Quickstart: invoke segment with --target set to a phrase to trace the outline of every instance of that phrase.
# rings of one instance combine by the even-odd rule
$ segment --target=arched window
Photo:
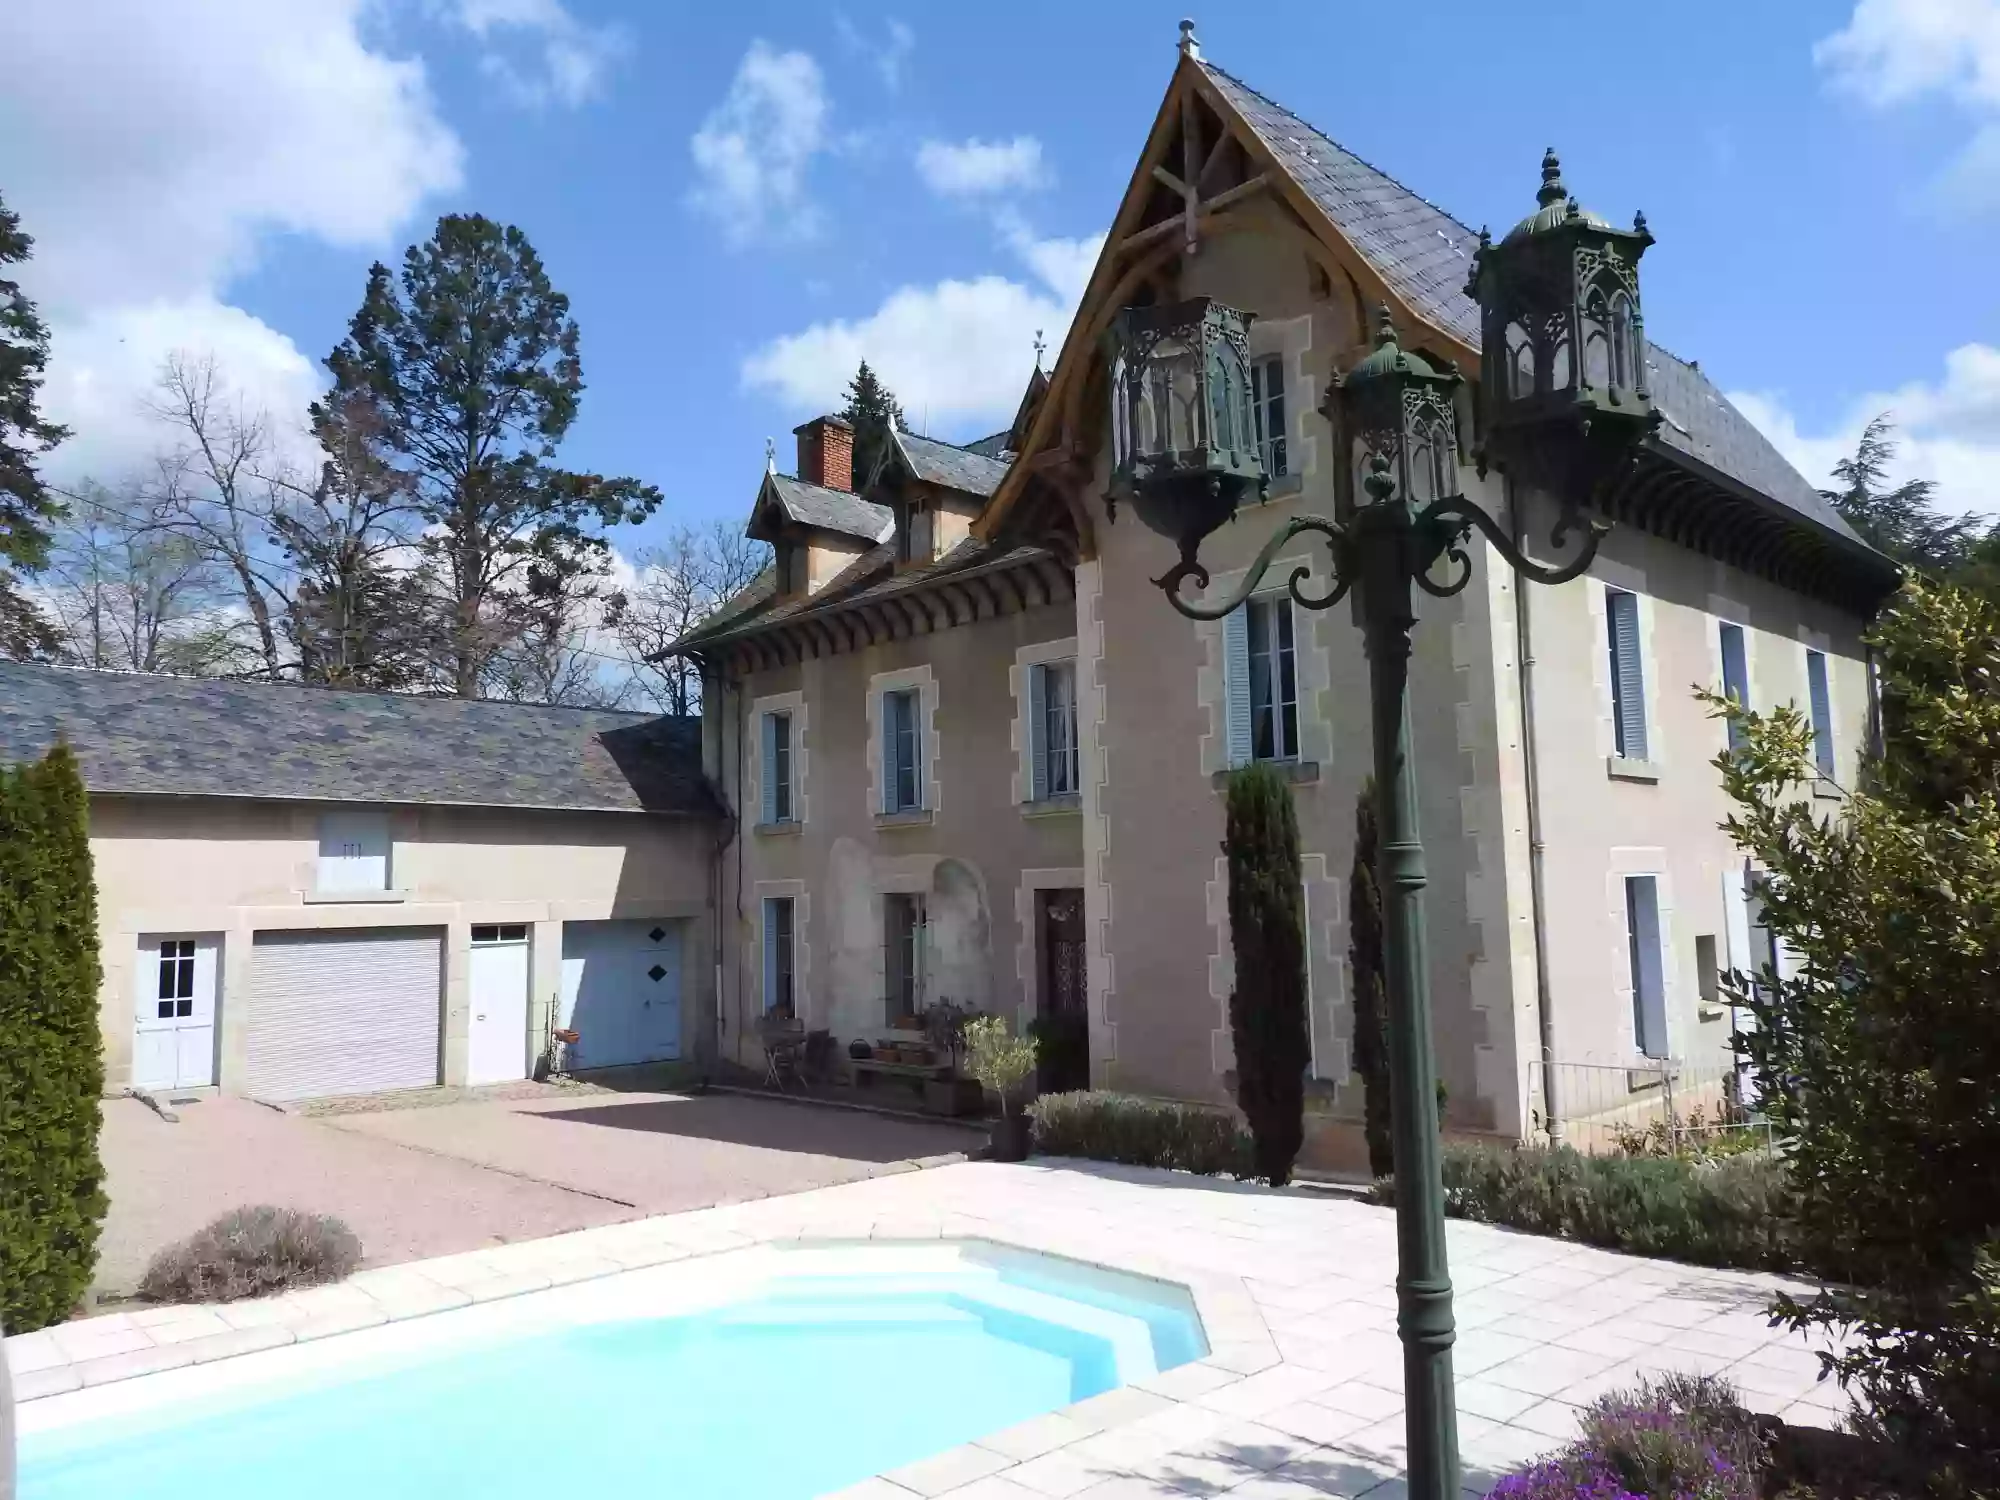
[[[1583,379],[1588,386],[1601,389],[1611,384],[1612,371],[1609,344],[1607,307],[1601,290],[1593,289],[1586,300],[1583,323]]]
[[[1446,422],[1433,423],[1430,450],[1432,465],[1431,485],[1435,499],[1447,498],[1457,493],[1456,471],[1457,455],[1452,432]]]
[[[1622,389],[1634,388],[1637,383],[1637,352],[1635,344],[1632,303],[1626,292],[1620,291],[1612,298],[1610,314],[1610,359],[1612,384]]]
[[[1524,327],[1517,322],[1508,324],[1505,336],[1505,346],[1507,353],[1511,396],[1516,399],[1526,398],[1535,392],[1535,359],[1533,345]]]
[[[1567,314],[1552,314],[1547,322],[1548,338],[1545,378],[1540,388],[1546,391],[1566,391],[1573,385],[1572,354]]]

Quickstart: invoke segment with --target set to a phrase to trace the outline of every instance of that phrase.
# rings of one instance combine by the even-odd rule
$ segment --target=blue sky
[[[79,433],[59,462],[66,475],[141,463],[152,436],[138,404],[153,365],[173,347],[211,352],[246,397],[292,423],[359,296],[370,259],[393,259],[443,211],[475,210],[526,229],[581,322],[587,393],[563,462],[658,483],[666,505],[626,550],[670,524],[746,512],[770,435],[789,466],[791,427],[835,398],[859,351],[890,376],[914,424],[962,440],[1003,426],[1031,363],[1035,327],[1056,344],[1171,72],[1180,5],[1019,1],[1003,7],[759,3],[673,8],[613,0],[187,0],[163,18],[144,0],[21,0],[28,67],[0,84],[0,188],[44,242],[34,281],[57,330],[51,401]],[[1872,411],[1893,407],[1909,429],[1906,462],[1966,508],[2000,508],[2000,306],[1992,243],[2000,220],[2000,0],[1843,0],[1626,6],[1445,0],[1424,7],[1267,1],[1196,15],[1207,56],[1466,221],[1506,224],[1530,207],[1541,148],[1554,143],[1577,194],[1615,220],[1643,207],[1660,241],[1645,263],[1649,334],[1710,372],[1816,481]]]

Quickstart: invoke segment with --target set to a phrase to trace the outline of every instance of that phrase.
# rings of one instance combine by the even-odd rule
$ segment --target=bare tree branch
[[[705,528],[677,527],[662,547],[642,551],[634,558],[639,577],[616,633],[633,657],[633,676],[638,689],[663,713],[682,715],[700,712],[700,673],[694,663],[682,658],[665,658],[663,652],[754,581],[770,560],[769,546],[744,536],[740,529],[718,521]]]

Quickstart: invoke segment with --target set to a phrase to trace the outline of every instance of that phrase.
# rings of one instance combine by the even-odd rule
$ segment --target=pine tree
[[[1353,993],[1354,1067],[1363,1082],[1364,1132],[1372,1175],[1378,1178],[1393,1175],[1394,1167],[1388,1059],[1383,907],[1379,879],[1379,837],[1376,820],[1376,796],[1372,779],[1365,783],[1357,799],[1355,845],[1349,892],[1350,967]]]
[[[328,358],[337,400],[365,399],[374,406],[380,449],[403,473],[424,531],[419,545],[439,582],[447,682],[459,696],[477,695],[488,668],[511,643],[519,612],[512,609],[530,567],[560,551],[575,561],[603,565],[610,549],[598,528],[644,520],[661,503],[658,489],[637,480],[563,471],[549,462],[577,416],[583,385],[577,325],[522,230],[475,215],[442,217],[430,241],[407,250],[399,278],[377,263],[345,340]]]
[[[1853,455],[1836,463],[1832,472],[1840,487],[1820,492],[1867,542],[1898,562],[1936,576],[1948,575],[1970,561],[1982,532],[1973,517],[1948,518],[1936,506],[1934,481],[1917,479],[1889,489],[1886,476],[1896,452],[1891,418],[1885,412],[1868,422]]]
[[[871,477],[887,443],[889,432],[908,430],[903,411],[894,395],[880,380],[864,358],[848,386],[846,403],[837,414],[853,428],[854,485],[858,489],[863,488]]]
[[[44,565],[50,540],[49,525],[62,511],[36,472],[35,460],[66,437],[67,430],[42,418],[37,404],[49,349],[48,332],[35,307],[4,268],[28,260],[34,241],[20,229],[19,218],[0,201],[0,659],[48,655],[56,645],[54,630],[18,589],[14,568],[32,570]]]
[[[67,1319],[90,1284],[105,1202],[97,1143],[102,1070],[98,1007],[100,971],[86,798],[73,755],[60,744],[39,763],[0,771],[0,1322],[15,1333]]]
[[[1236,1063],[1238,1102],[1250,1126],[1257,1172],[1276,1187],[1286,1184],[1303,1143],[1305,1074],[1311,1060],[1307,995],[1303,880],[1297,823],[1289,784],[1268,766],[1252,765],[1232,772],[1228,783],[1225,843],[1235,984],[1228,1006]]]

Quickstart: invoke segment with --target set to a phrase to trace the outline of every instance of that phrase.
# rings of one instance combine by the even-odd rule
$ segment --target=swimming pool
[[[822,1494],[1206,1354],[1201,1324],[1185,1288],[978,1241],[768,1247],[656,1268],[32,1402],[22,1408],[20,1500],[196,1494],[212,1499],[355,1500],[463,1493],[494,1500],[590,1493],[785,1500]]]

